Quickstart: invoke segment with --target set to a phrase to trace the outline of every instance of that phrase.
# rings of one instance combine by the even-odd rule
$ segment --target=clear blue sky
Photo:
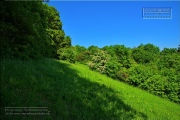
[[[140,1],[132,2],[124,2],[120,1],[112,2],[108,1],[92,2],[82,2],[84,1],[77,2],[67,1],[69,2],[55,1],[50,1],[48,4],[55,7],[59,11],[61,20],[63,24],[63,28],[66,34],[72,38],[72,45],[79,45],[87,47],[91,45],[95,45],[99,47],[103,47],[103,46],[119,44],[124,45],[128,47],[136,47],[141,44],[151,43],[163,49],[164,47],[171,48],[177,48],[180,43],[180,1],[172,2],[159,2],[155,1],[147,2],[138,2]],[[142,8],[147,7],[172,7],[172,19],[142,19]]]

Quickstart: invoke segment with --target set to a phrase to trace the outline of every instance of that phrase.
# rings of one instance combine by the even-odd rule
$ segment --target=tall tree
[[[51,44],[53,48],[53,56],[56,58],[62,58],[60,57],[65,47],[66,48],[67,48],[71,46],[71,40],[70,36],[65,36],[65,33],[63,29],[62,28],[62,23],[60,19],[59,13],[54,7],[50,6],[49,6],[46,4],[45,4],[47,15],[46,19],[48,23],[47,34],[48,34],[51,41]]]
[[[62,29],[62,21],[61,23],[59,13],[54,7],[50,6],[46,5],[48,4],[44,4],[45,9],[47,14],[46,18],[46,22],[48,22],[48,26],[46,30],[47,30],[47,35],[48,33],[51,42],[52,48],[53,46],[53,50],[52,52],[54,53],[52,53],[54,57],[58,58],[58,54],[57,52],[61,46],[62,41],[63,42],[65,35],[64,31]]]
[[[93,54],[99,51],[99,48],[96,46],[92,45],[87,48],[90,53]]]
[[[134,60],[138,63],[144,64],[146,63],[155,62],[157,59],[159,55],[159,51],[160,51],[159,47],[155,46],[152,44],[146,44],[144,45],[142,44],[136,48],[132,49],[132,56]]]
[[[161,51],[161,55],[165,55],[170,54],[177,53],[177,48],[165,48]]]
[[[43,57],[47,53],[46,49],[49,44],[46,33],[46,23],[44,22],[43,21],[45,14],[44,15],[44,10],[42,2],[32,2],[28,1],[20,2],[14,2],[10,1],[8,2],[1,2],[0,5],[2,8],[1,12],[0,12],[2,19],[0,20],[1,26],[2,39],[2,43],[1,46],[3,50],[3,51],[2,55],[5,57],[15,57],[24,59],[33,58]]]

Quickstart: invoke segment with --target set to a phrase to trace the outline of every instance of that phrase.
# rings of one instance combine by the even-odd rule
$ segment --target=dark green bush
[[[129,82],[129,74],[127,69],[123,67],[122,68],[121,67],[119,71],[117,71],[116,75],[118,80],[125,81],[125,82]]]
[[[68,47],[70,48],[66,48],[61,51],[57,51],[61,53],[58,54],[60,54],[59,58],[60,60],[64,60],[70,62],[71,63],[75,63],[75,53],[76,55],[75,50],[73,47]]]
[[[117,78],[116,72],[120,69],[119,68],[123,67],[122,66],[121,64],[114,60],[111,60],[107,62],[106,67],[106,75],[107,75],[112,78]]]

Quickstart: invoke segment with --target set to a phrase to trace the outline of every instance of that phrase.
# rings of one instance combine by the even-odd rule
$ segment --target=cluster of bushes
[[[98,48],[97,46],[91,46],[86,49],[85,47],[77,45],[78,46],[74,46],[76,51],[74,54],[75,60],[81,63],[88,65],[90,69],[94,70],[103,74],[105,74],[110,77],[127,83],[137,87],[141,88],[154,94],[162,97],[167,98],[175,102],[180,103],[180,54],[179,49],[173,48],[164,48],[161,52],[159,47],[155,46],[152,44],[146,44],[144,45],[142,44],[135,48],[128,48],[123,45],[106,46],[102,48]]]

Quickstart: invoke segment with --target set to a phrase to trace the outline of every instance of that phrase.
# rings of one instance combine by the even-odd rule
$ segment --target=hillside
[[[141,119],[160,119],[164,120],[169,119],[176,120],[180,119],[180,105],[179,105],[146,92],[139,89],[120,82],[109,78],[96,72],[92,71],[86,66],[77,63],[75,64],[70,64],[66,62],[51,59],[47,59],[35,61],[31,61],[11,60],[5,59],[7,60],[1,60],[1,95],[2,93],[1,99],[2,103],[1,112],[1,119],[22,119],[22,118],[30,120],[34,118],[45,119],[67,119],[71,120],[75,119],[99,119],[97,120],[104,119],[123,119],[127,120],[136,119],[140,120]],[[51,114],[47,115],[5,115],[4,111],[5,107],[47,107]]]

